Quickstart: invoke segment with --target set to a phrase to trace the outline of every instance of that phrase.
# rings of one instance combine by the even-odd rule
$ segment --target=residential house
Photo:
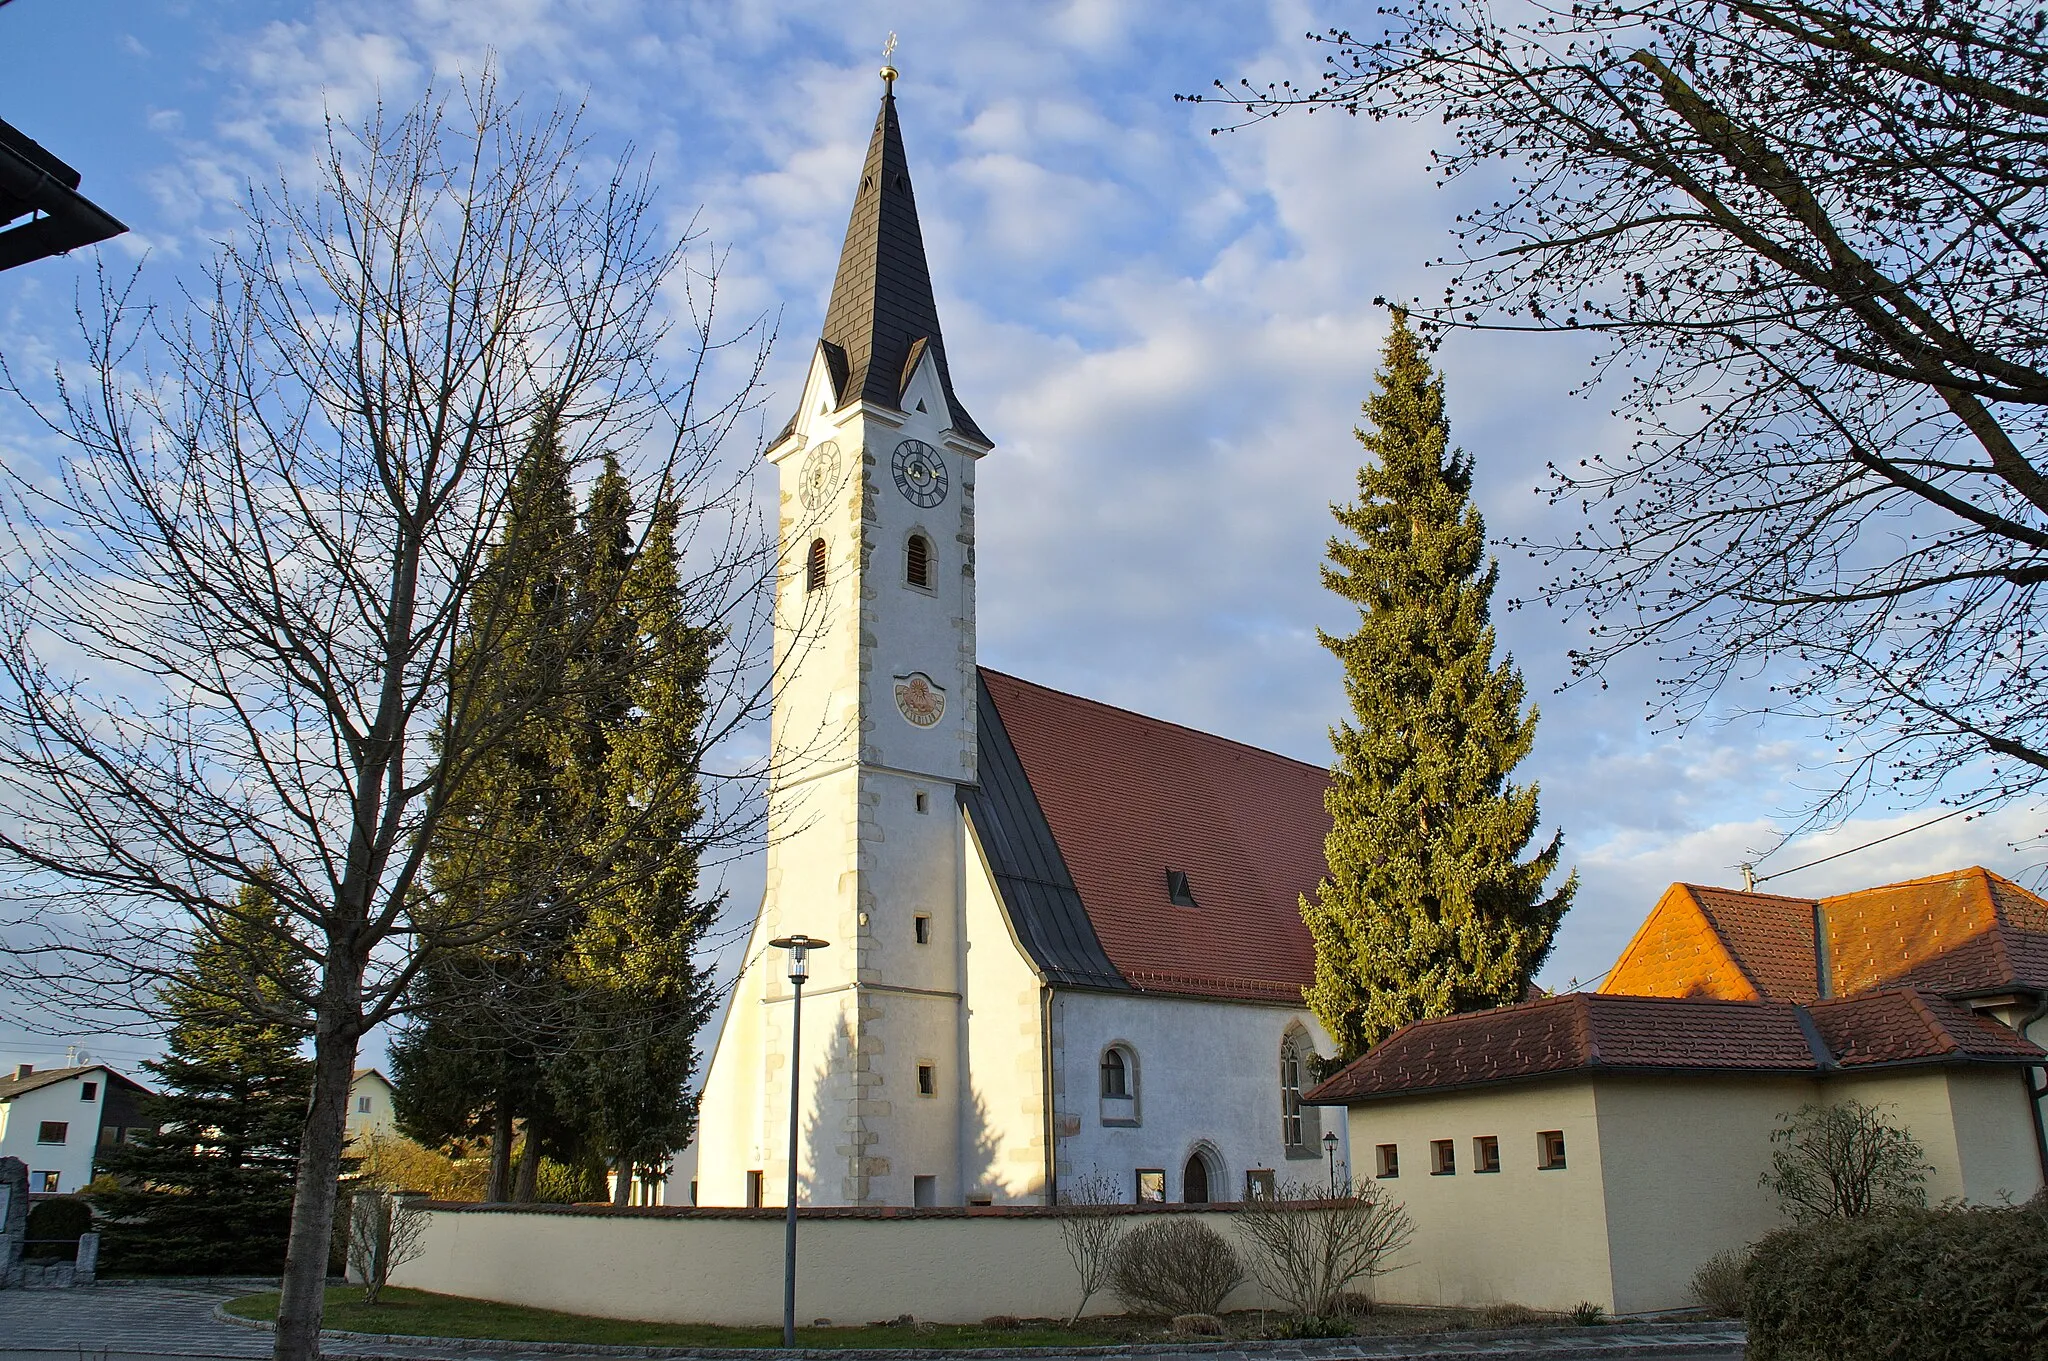
[[[350,1142],[369,1135],[388,1135],[395,1132],[394,1088],[391,1082],[377,1068],[356,1069],[352,1077],[345,1126],[345,1139]]]
[[[31,1194],[68,1193],[82,1189],[94,1176],[98,1149],[128,1139],[139,1127],[136,1098],[148,1094],[146,1088],[102,1065],[82,1065],[37,1071],[31,1064],[21,1064],[12,1076],[0,1078],[0,1157],[19,1157],[29,1168]]]

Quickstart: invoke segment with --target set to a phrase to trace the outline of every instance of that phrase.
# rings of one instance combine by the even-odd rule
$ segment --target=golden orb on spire
[[[886,85],[892,89],[894,80],[898,78],[898,72],[891,60],[893,53],[898,45],[898,36],[892,30],[888,35],[883,51],[884,63],[879,72]]]

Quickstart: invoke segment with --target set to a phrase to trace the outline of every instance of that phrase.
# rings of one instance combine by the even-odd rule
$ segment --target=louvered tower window
[[[806,588],[810,593],[824,589],[826,582],[826,567],[827,549],[825,540],[821,537],[813,540],[808,550],[806,572]]]
[[[914,534],[909,537],[906,547],[906,582],[911,586],[922,589],[930,589],[930,544],[923,535]]]

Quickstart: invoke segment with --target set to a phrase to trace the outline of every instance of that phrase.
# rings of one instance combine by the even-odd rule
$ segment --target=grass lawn
[[[329,1287],[324,1326],[335,1330],[415,1336],[628,1345],[722,1348],[780,1347],[780,1326],[753,1328],[646,1322],[599,1318],[387,1287],[375,1307],[363,1304],[361,1287]],[[1072,1330],[1057,1323],[1030,1321],[1016,1328],[929,1324],[798,1328],[800,1347],[845,1348],[1069,1347],[1113,1344],[1128,1338],[1129,1330],[1099,1330],[1086,1322]],[[279,1300],[275,1291],[235,1298],[226,1308],[238,1317],[274,1321]]]

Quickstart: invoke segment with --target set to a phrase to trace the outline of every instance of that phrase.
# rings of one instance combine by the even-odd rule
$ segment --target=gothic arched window
[[[821,537],[812,541],[808,550],[806,570],[806,591],[811,592],[822,590],[826,584],[827,548],[825,540]]]
[[[1290,1031],[1283,1039],[1280,1054],[1280,1077],[1283,1144],[1291,1149],[1305,1146],[1305,1133],[1301,1097],[1305,1058],[1296,1033]]]
[[[930,543],[922,534],[911,534],[906,543],[905,575],[907,584],[920,589],[930,589]]]

